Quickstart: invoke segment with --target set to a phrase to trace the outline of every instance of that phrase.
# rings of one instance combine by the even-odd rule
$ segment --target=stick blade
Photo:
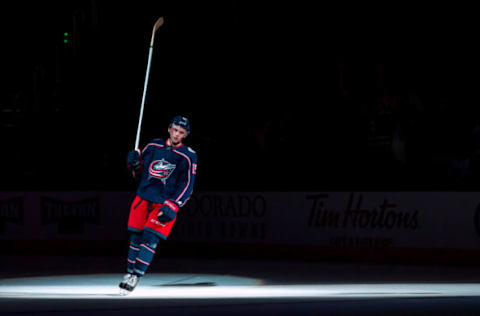
[[[155,23],[153,28],[152,35],[151,39],[150,46],[153,46],[154,41],[154,37],[157,30],[162,26],[164,22],[164,18],[163,17],[159,17],[161,18],[157,19],[156,23]]]
[[[162,17],[160,17],[156,22],[154,25],[153,32],[155,33],[158,29],[159,28],[163,25],[164,21],[164,18]]]

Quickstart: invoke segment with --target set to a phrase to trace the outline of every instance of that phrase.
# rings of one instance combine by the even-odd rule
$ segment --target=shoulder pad
[[[162,138],[157,138],[155,139],[154,139],[150,142],[153,143],[164,145],[165,142],[164,141]]]

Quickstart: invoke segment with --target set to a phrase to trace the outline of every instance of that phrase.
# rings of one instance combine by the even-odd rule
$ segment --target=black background
[[[475,30],[478,26],[472,8],[457,6],[422,6],[405,3],[394,5],[315,4],[305,1],[262,2],[258,1],[91,1],[2,2],[0,14],[2,38],[1,67],[1,189],[110,190],[134,189],[134,185],[125,167],[125,155],[134,145],[152,28],[158,16],[164,16],[165,23],[156,34],[141,140],[142,147],[152,138],[165,137],[169,120],[178,113],[190,117],[193,132],[186,142],[198,152],[199,162],[196,190],[476,190],[478,186],[476,127],[478,123],[478,51],[475,46]],[[375,147],[375,136],[385,136],[388,144],[399,126],[406,151],[403,158],[394,157],[388,146]],[[381,107],[383,100],[396,100],[394,107]],[[69,32],[69,43],[63,44],[63,32]],[[378,135],[372,132],[372,122],[376,123]]]

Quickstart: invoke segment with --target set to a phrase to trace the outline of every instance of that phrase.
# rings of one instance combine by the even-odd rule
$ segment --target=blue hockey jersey
[[[177,147],[168,146],[166,141],[162,139],[155,139],[146,145],[141,154],[142,170],[137,191],[137,195],[143,199],[149,201],[156,203],[163,203],[167,200],[174,202],[180,207],[184,205],[190,197],[192,193],[196,174],[197,162],[197,155],[191,148],[184,145],[183,144]]]

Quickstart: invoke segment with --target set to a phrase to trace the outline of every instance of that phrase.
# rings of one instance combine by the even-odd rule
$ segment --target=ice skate
[[[133,274],[128,273],[126,274],[125,274],[122,281],[119,285],[120,288],[124,289],[126,284],[128,280],[132,275]]]
[[[124,280],[120,283],[119,288],[120,286],[120,294],[125,295],[127,295],[134,290],[138,283],[140,278],[136,275],[128,274],[124,276]]]
[[[121,281],[119,285],[120,291],[120,293],[122,296],[127,295],[131,292],[130,291],[126,289],[127,283],[128,281],[133,275],[129,273],[128,273],[124,275],[122,282]]]

